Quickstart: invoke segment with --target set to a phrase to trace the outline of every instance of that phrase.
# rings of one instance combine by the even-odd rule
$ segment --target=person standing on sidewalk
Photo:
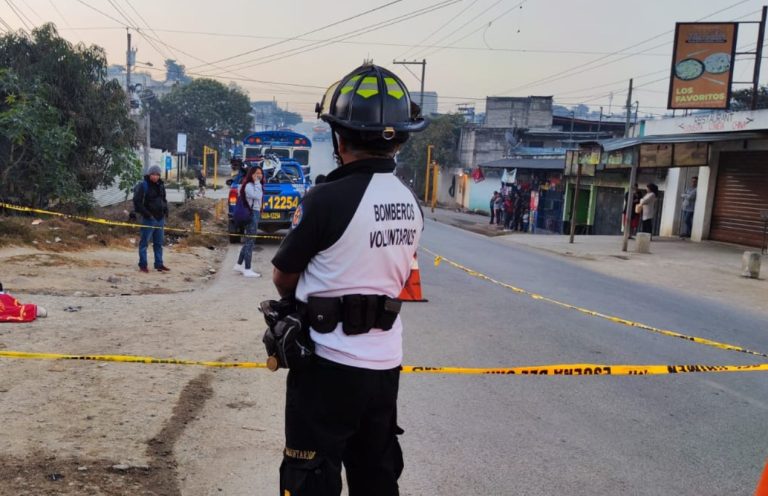
[[[498,191],[494,191],[489,203],[490,219],[489,225],[490,224],[494,224],[495,218],[495,202],[499,194]]]
[[[139,255],[139,268],[141,272],[148,272],[147,248],[151,237],[154,255],[154,268],[160,272],[166,272],[170,270],[164,265],[163,256],[164,228],[165,219],[168,214],[168,207],[164,183],[161,178],[161,170],[159,166],[151,166],[141,182],[134,188],[134,210],[142,216],[142,226],[140,230]]]
[[[697,183],[698,177],[694,176],[691,180],[691,185],[681,197],[683,199],[682,208],[684,230],[681,234],[681,238],[690,238],[692,231],[692,223],[695,206],[697,191]]]
[[[243,244],[240,251],[237,263],[234,267],[234,271],[242,273],[244,277],[255,278],[261,277],[261,274],[252,270],[252,254],[259,222],[262,202],[263,192],[262,185],[263,171],[260,166],[256,165],[249,168],[243,181],[240,187],[239,195],[243,198],[250,209],[251,213],[251,218],[244,232],[245,236]]]
[[[651,234],[652,236],[655,215],[656,211],[656,205],[659,189],[654,183],[647,183],[647,192],[645,196],[643,196],[639,203],[642,207],[642,232]]]
[[[502,194],[497,194],[494,203],[494,207],[496,219],[496,224],[501,226],[502,222],[503,212],[503,207],[504,199]]]

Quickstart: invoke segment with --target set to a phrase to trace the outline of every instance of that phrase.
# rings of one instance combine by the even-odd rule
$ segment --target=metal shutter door
[[[725,152],[720,154],[720,164],[717,178],[710,232],[710,239],[758,247],[762,244],[764,224],[760,217],[760,212],[768,209],[768,152]]]

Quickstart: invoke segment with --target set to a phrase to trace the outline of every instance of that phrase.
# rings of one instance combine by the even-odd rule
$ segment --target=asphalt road
[[[768,452],[768,432],[765,419],[768,408],[768,382],[764,373],[670,375],[631,377],[589,376],[495,376],[403,375],[401,385],[400,411],[406,466],[401,482],[402,494],[583,495],[752,495]],[[420,262],[423,287],[428,303],[410,303],[405,310],[405,364],[498,367],[563,363],[646,364],[739,364],[765,362],[759,357],[714,348],[598,319],[527,297],[466,274],[444,263],[435,268],[431,257],[421,251]],[[723,305],[704,304],[682,293],[652,288],[641,281],[632,284],[586,270],[556,257],[502,243],[428,220],[421,245],[496,279],[564,301],[659,327],[768,352],[768,327],[763,319]]]

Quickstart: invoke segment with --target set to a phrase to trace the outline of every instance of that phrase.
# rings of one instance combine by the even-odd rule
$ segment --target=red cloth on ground
[[[37,305],[33,304],[21,304],[16,299],[5,293],[0,293],[0,322],[30,322],[35,320],[37,316]]]

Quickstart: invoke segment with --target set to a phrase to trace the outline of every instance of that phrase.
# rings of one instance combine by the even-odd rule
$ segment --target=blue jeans
[[[164,235],[163,230],[164,224],[164,220],[157,220],[153,219],[142,219],[142,225],[147,226],[140,229],[141,236],[139,246],[139,267],[147,267],[147,249],[150,238],[152,239],[153,250],[154,254],[154,267],[158,268],[163,266],[163,245]]]
[[[686,237],[690,237],[692,232],[692,223],[694,211],[683,211],[683,217],[684,227],[685,231],[680,236]]]
[[[255,239],[254,237],[245,237],[242,248],[241,248],[238,259],[238,264],[245,264],[245,269],[251,269],[252,255]],[[257,233],[260,216],[260,212],[255,210],[254,209],[250,222],[245,229],[244,234],[248,236],[253,236]]]

